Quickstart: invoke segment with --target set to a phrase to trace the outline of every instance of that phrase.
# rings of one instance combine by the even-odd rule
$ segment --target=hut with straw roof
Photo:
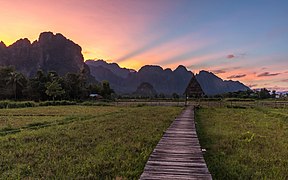
[[[205,95],[201,87],[201,86],[197,80],[195,76],[196,75],[192,75],[192,77],[184,93],[186,96],[186,98],[190,97],[195,98],[199,98],[204,96]]]

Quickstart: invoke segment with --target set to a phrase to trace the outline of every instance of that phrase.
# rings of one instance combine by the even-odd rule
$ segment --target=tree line
[[[222,98],[246,98],[257,99],[261,99],[276,98],[277,96],[276,91],[274,90],[271,91],[265,88],[262,88],[258,90],[248,90],[244,91],[232,92],[225,93],[221,95],[216,95],[213,97]],[[281,97],[288,96],[288,94],[285,95],[283,94],[279,96]]]
[[[10,66],[8,67],[0,67],[0,99],[28,100],[40,101],[53,100],[83,100],[88,99],[90,94],[97,94],[101,95],[104,99],[111,99],[111,94],[115,92],[110,88],[109,82],[105,81],[101,83],[89,83],[87,80],[86,74],[84,70],[78,73],[68,73],[64,76],[59,76],[55,71],[51,71],[47,73],[39,69],[34,77],[28,78],[21,73],[16,71],[14,67]]]

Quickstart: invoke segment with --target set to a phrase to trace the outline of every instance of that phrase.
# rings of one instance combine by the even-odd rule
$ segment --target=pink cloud
[[[231,54],[230,54],[226,56],[227,59],[231,59],[235,58],[235,55]]]
[[[226,73],[226,71],[221,69],[217,70],[213,70],[211,71],[215,74],[221,74]]]
[[[248,84],[250,85],[246,85],[251,88],[254,87],[259,86],[256,84]]]
[[[256,76],[259,77],[263,77],[276,76],[282,73],[275,73],[265,72],[263,73],[262,73]]]
[[[246,76],[246,74],[237,74],[239,75],[233,75],[226,78],[230,79],[241,78]]]

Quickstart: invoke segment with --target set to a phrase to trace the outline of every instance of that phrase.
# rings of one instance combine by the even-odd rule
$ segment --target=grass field
[[[234,109],[236,108],[202,108],[197,111],[196,115],[198,135],[202,147],[207,149],[205,156],[205,160],[214,179],[283,179],[288,179],[288,109],[258,108]]]
[[[10,109],[0,109],[0,179],[67,179],[77,179],[81,178],[102,179],[120,178],[127,179],[138,179],[142,171],[149,156],[167,128],[173,120],[180,112],[183,109],[179,107],[151,107],[147,106],[139,107],[112,107],[90,106],[57,106],[55,107],[41,107]]]

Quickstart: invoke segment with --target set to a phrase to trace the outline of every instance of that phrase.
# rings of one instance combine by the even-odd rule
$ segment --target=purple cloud
[[[230,79],[241,78],[246,76],[246,74],[237,74],[239,75],[233,75],[226,78]]]
[[[251,84],[247,86],[250,87],[250,88],[258,86],[258,84]]]
[[[211,71],[215,74],[219,74],[226,73],[226,71],[224,70],[218,69],[220,70],[213,70]]]
[[[244,58],[248,55],[245,53],[241,53],[237,54],[229,54],[225,57],[228,59],[239,58]]]
[[[282,80],[280,81],[282,82],[288,82],[288,79],[284,79]]]
[[[273,73],[266,72],[262,73],[256,76],[259,77],[265,77],[272,76],[276,76],[282,73]]]
[[[225,57],[228,59],[236,58],[235,57],[235,55],[231,54],[230,54]]]

